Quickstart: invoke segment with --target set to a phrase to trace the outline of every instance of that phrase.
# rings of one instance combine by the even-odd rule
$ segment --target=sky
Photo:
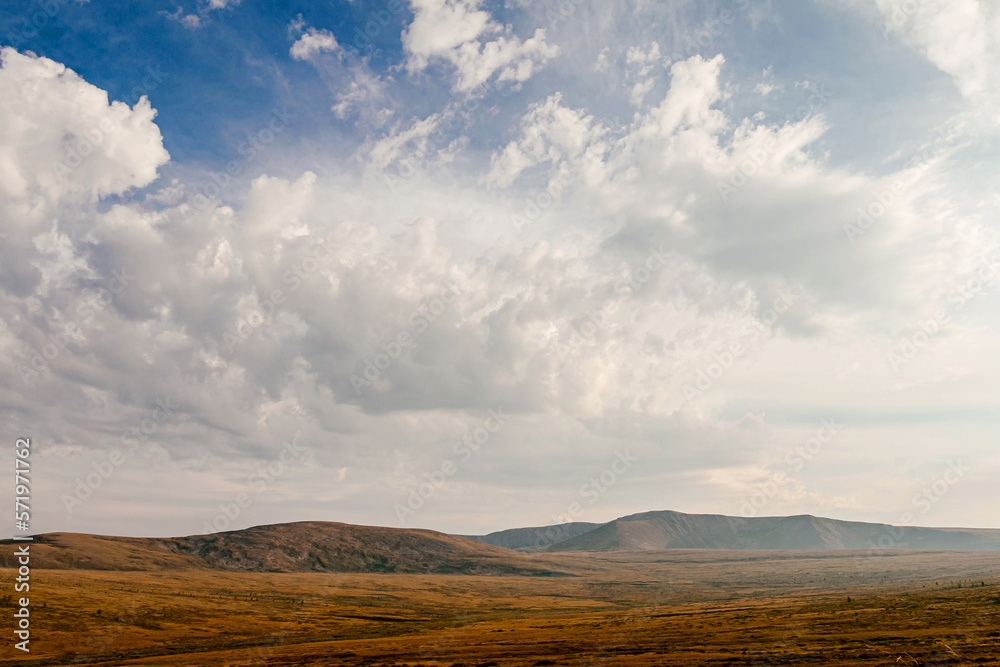
[[[0,461],[12,468],[16,438],[31,438],[31,530],[148,536],[189,535],[287,521],[322,520],[472,534],[573,520],[599,522],[650,509],[753,517],[802,514],[904,525],[998,527],[1000,324],[1000,193],[1000,5],[989,0],[566,0],[560,3],[472,0],[207,1],[115,3],[98,0],[13,0],[0,7],[0,428]]]

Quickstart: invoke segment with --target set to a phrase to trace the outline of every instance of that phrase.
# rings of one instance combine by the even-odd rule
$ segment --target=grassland
[[[7,665],[305,665],[394,666],[691,665],[1000,665],[1000,552],[888,552],[872,556],[857,552],[752,552],[677,550],[639,553],[590,553],[526,556],[574,576],[544,577],[444,575],[226,572],[197,568],[142,572],[32,569],[32,654],[27,660],[6,641],[0,658]]]

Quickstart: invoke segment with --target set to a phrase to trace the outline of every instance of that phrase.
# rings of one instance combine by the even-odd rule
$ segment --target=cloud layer
[[[127,106],[53,60],[5,48],[0,77],[0,212],[5,220],[0,248],[0,395],[10,427],[39,439],[50,475],[39,493],[46,530],[195,532],[289,441],[303,442],[309,453],[286,467],[239,525],[309,517],[397,525],[412,490],[433,489],[406,523],[465,532],[551,521],[622,451],[642,462],[596,499],[584,521],[655,508],[738,513],[744,498],[773,475],[827,418],[842,420],[845,428],[817,461],[797,470],[763,513],[801,512],[890,521],[951,457],[964,457],[976,470],[929,522],[987,523],[966,503],[996,471],[991,383],[997,369],[990,297],[1000,277],[995,187],[964,176],[983,168],[965,159],[976,142],[996,138],[989,120],[995,97],[993,15],[983,3],[926,4],[897,27],[888,2],[855,14],[895,40],[955,79],[959,113],[876,166],[834,163],[825,147],[844,93],[813,81],[783,80],[766,98],[782,97],[788,115],[756,110],[760,68],[746,66],[738,52],[667,57],[678,45],[651,40],[623,45],[616,34],[592,46],[577,78],[545,78],[545,71],[584,48],[541,28],[525,31],[497,20],[476,0],[414,0],[398,63],[382,70],[327,28],[289,21],[288,67],[314,68],[333,93],[332,118],[359,128],[352,159],[304,169],[278,147],[239,202],[228,200],[222,172],[211,172],[214,190],[158,175],[172,165],[148,99]],[[582,92],[595,64],[618,77],[620,99],[613,111]],[[448,94],[414,116],[403,98],[426,80],[442,81]],[[98,487],[86,481],[112,450],[128,457]],[[446,460],[458,470],[441,486],[432,482]],[[505,416],[496,430],[483,425],[496,413]]]

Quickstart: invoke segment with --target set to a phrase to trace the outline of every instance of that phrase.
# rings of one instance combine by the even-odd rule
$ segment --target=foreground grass
[[[892,552],[872,557],[850,552],[759,552],[668,551],[637,554],[569,554],[558,558],[571,577],[482,577],[447,575],[233,573],[199,569],[140,572],[41,569],[32,571],[32,655],[27,659],[8,642],[0,650],[0,660],[11,665],[352,665],[495,666],[550,665],[816,665],[943,664],[1000,665],[1000,552]]]

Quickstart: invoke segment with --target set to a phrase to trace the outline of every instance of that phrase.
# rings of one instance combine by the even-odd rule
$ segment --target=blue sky
[[[590,478],[626,449],[642,461],[577,518],[594,522],[649,509],[734,514],[828,418],[845,426],[757,512],[898,522],[923,490],[960,458],[972,470],[916,520],[924,525],[994,526],[997,419],[997,135],[1000,94],[1000,14],[986,0],[632,1],[563,3],[564,16],[539,2],[462,0],[147,3],[9,2],[0,11],[0,183],[5,236],[0,241],[0,348],[4,429],[33,432],[50,473],[37,487],[43,529],[130,534],[178,534],[288,520],[323,519],[473,533],[553,521]],[[249,478],[297,437],[307,447],[261,490]],[[218,514],[237,494],[251,492],[252,502],[234,518]],[[498,431],[483,430],[492,409],[507,415]],[[437,486],[437,471],[451,459],[458,470]],[[487,440],[472,451],[462,442],[480,432]],[[114,451],[126,460],[100,476]]]
[[[296,38],[290,25],[296,21],[331,32],[353,58],[367,58],[372,70],[393,78],[391,99],[414,117],[424,117],[443,108],[451,98],[443,71],[416,78],[394,75],[407,60],[399,36],[414,14],[404,2],[395,14],[376,4],[358,2],[233,4],[213,10],[200,3],[151,2],[130,8],[126,15],[114,3],[64,1],[59,11],[21,41],[22,47],[66,65],[116,99],[133,104],[144,91],[158,113],[157,121],[174,164],[223,165],[241,135],[267,122],[271,107],[287,108],[299,118],[284,141],[293,146],[317,140],[347,152],[365,139],[364,129],[329,114],[330,87],[344,83],[325,77],[308,63],[294,60],[287,51]],[[829,89],[834,95],[824,113],[837,121],[827,138],[835,160],[873,159],[909,135],[927,134],[957,106],[953,80],[912,50],[884,38],[879,25],[861,23],[858,16],[830,3],[787,3],[751,30],[727,30],[702,47],[679,39],[675,46],[685,55],[727,53],[726,79],[735,86],[769,68],[776,81],[811,81]],[[500,91],[514,102],[489,94],[485,103],[501,107],[493,120],[479,117],[480,148],[488,153],[511,131],[510,120],[516,110],[558,86],[570,103],[580,103],[599,116],[626,122],[633,111],[620,95],[606,95],[610,77],[593,77],[575,58],[597,59],[608,35],[581,41],[575,14],[548,27],[548,33],[573,39],[573,58],[565,56],[515,90]],[[621,48],[660,40],[664,53],[679,27],[670,22],[682,18],[695,36],[729,6],[738,29],[753,22],[736,2],[679,4],[669,13],[650,8],[621,17],[621,33],[612,35]],[[735,114],[769,113],[778,118],[793,116],[798,103],[808,96],[790,91],[762,101],[758,95],[737,95],[726,103]],[[4,34],[17,33],[34,2],[9,3],[0,26]],[[531,19],[496,2],[483,5],[516,24],[548,26],[548,18],[538,9]],[[371,20],[389,21],[373,38],[359,39],[359,30]],[[914,113],[913,107],[930,99],[940,102],[939,114]],[[861,106],[882,111],[859,127],[855,122]],[[199,27],[186,27],[179,19],[197,16]],[[774,10],[759,3],[753,11]]]

